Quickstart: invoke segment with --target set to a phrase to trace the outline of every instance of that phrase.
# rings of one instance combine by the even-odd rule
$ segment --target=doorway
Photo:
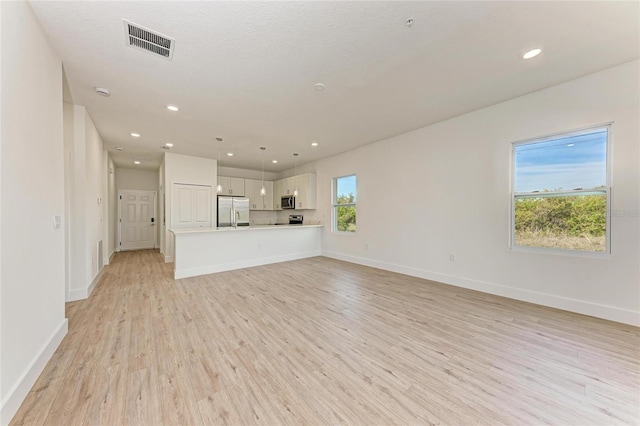
[[[118,190],[119,232],[119,251],[132,250],[152,249],[156,247],[156,236],[157,232],[156,227],[157,220],[156,215],[156,191],[136,190]]]

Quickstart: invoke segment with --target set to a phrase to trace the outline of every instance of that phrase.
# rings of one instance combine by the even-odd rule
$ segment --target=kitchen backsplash
[[[293,214],[298,215],[304,215],[304,224],[318,224],[321,222],[314,217],[315,210],[297,210],[273,211],[250,211],[250,225],[272,225],[278,223],[288,223],[289,219],[289,215]]]

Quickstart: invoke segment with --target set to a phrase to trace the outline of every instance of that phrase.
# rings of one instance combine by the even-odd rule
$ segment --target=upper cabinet
[[[273,200],[274,210],[282,210],[281,203],[281,197],[283,193],[283,183],[282,179],[277,181],[273,182]]]
[[[222,192],[217,195],[228,196],[243,196],[249,198],[250,204],[250,210],[282,210],[281,201],[281,197],[289,195],[293,197],[295,190],[299,191],[295,201],[295,209],[316,209],[316,175],[312,173],[308,173],[290,177],[276,181],[264,181],[266,195],[260,195],[260,190],[262,186],[262,180],[248,179],[221,176],[219,179],[222,187]]]
[[[290,178],[281,179],[282,185],[282,191],[281,195],[283,196],[288,195],[294,195],[295,188],[296,184],[295,177],[288,177]]]
[[[262,187],[262,180],[245,179],[245,196],[249,198],[250,206],[250,210],[273,210],[273,182],[269,181],[264,181],[264,185],[266,192],[264,196],[259,193]]]
[[[241,178],[219,176],[219,183],[222,187],[222,192],[217,195],[245,196],[245,179]]]
[[[295,209],[316,209],[316,174],[307,173],[290,178],[294,180],[294,190],[297,189],[298,193],[295,200]]]
[[[274,182],[270,181],[264,181],[264,185],[266,190],[266,195],[260,198],[263,204],[263,210],[274,210]],[[258,195],[260,189],[258,187]]]
[[[281,210],[281,196],[293,195],[297,188],[298,194],[295,200],[295,209],[316,209],[316,175],[312,173],[307,173],[279,180],[274,182],[274,200],[275,210]]]

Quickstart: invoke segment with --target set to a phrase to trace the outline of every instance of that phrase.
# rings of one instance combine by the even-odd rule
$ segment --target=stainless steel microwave
[[[284,209],[295,209],[295,196],[291,195],[287,195],[289,196],[282,196],[281,199],[281,208]]]

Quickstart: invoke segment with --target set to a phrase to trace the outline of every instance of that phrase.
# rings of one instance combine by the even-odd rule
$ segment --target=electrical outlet
[[[365,242],[364,248],[365,246],[365,250],[369,250],[370,246],[371,245],[367,242],[366,244]]]
[[[454,261],[456,260],[455,258],[455,254],[451,253],[450,254],[449,259],[450,261]]]

